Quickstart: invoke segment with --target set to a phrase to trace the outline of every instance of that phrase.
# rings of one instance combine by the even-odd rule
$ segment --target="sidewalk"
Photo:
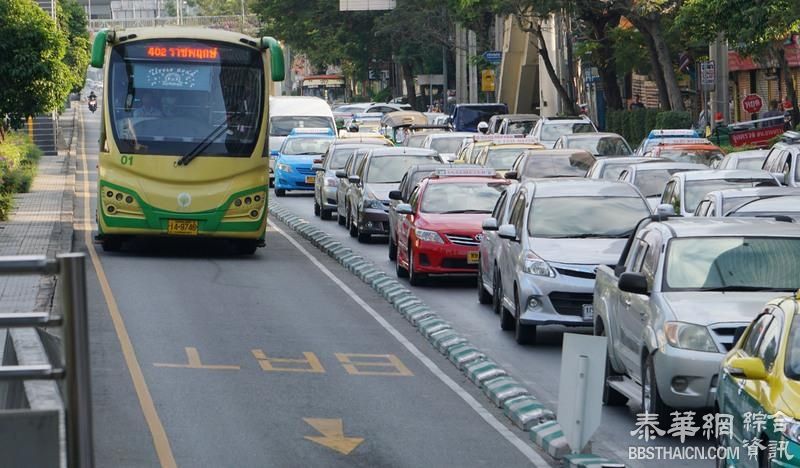
[[[19,255],[46,255],[49,259],[61,252],[70,252],[72,241],[75,170],[75,146],[77,135],[76,106],[64,111],[60,118],[60,145],[57,156],[43,156],[39,162],[38,173],[29,192],[15,197],[15,207],[8,221],[0,223],[0,256]],[[33,276],[0,276],[0,311],[5,312],[16,312],[49,311],[53,305],[53,299],[56,293],[56,276]],[[15,329],[8,331],[0,329],[0,365],[17,364],[44,364],[48,362],[40,334],[34,329]],[[5,392],[0,387],[0,407],[26,400],[32,408],[41,405],[51,407],[62,405],[55,382],[39,381],[29,381],[24,383],[24,395],[16,395],[12,388]]]

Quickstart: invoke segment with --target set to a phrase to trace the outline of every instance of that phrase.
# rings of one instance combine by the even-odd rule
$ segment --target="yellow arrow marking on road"
[[[305,422],[315,428],[320,433],[324,436],[305,436],[304,438],[334,450],[345,455],[347,455],[362,443],[365,439],[357,437],[345,437],[343,431],[343,424],[341,419],[326,419],[302,418]]]

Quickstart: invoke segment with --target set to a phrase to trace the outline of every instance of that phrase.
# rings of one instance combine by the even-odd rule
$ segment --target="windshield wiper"
[[[794,291],[794,289],[788,288],[780,288],[759,286],[739,285],[728,285],[724,286],[713,287],[703,288],[698,288],[697,291],[721,292],[732,291],[758,291],[769,292],[776,291],[774,292],[787,291]]]
[[[214,129],[190,151],[179,159],[175,164],[178,166],[187,165],[195,158],[208,148],[219,136],[227,130],[228,121],[224,121]]]
[[[441,212],[438,213],[440,214],[451,214],[472,213],[491,213],[491,211],[489,210],[463,209],[465,210],[453,210]]]

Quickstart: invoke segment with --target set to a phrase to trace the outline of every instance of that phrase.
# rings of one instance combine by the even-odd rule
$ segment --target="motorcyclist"
[[[97,108],[97,97],[93,91],[89,94],[88,101],[88,106],[90,111],[94,113]]]
[[[485,122],[481,122],[477,124],[477,129],[479,133],[486,134],[488,133],[489,127],[487,123]]]

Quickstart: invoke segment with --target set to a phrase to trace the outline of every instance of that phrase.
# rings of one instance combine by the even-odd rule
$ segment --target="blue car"
[[[274,179],[275,195],[279,197],[285,196],[287,190],[314,191],[316,173],[312,168],[313,163],[323,155],[335,138],[334,130],[326,128],[295,128],[289,134],[278,151],[273,151],[271,157],[275,158],[274,171]]]

